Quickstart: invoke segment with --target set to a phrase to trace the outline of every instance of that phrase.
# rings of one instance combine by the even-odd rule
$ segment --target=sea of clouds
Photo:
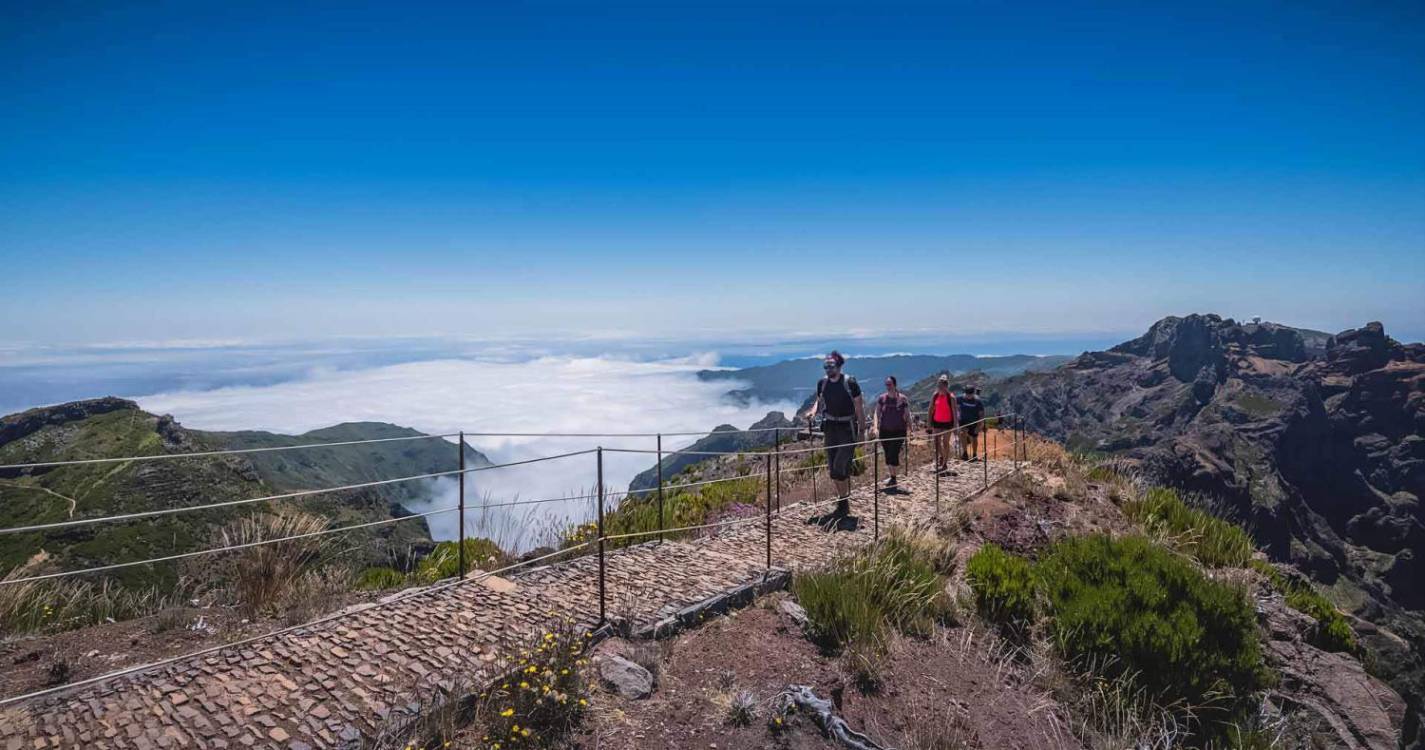
[[[294,434],[349,421],[382,421],[433,433],[695,432],[726,423],[745,428],[773,409],[791,413],[795,403],[739,404],[723,396],[734,383],[699,381],[695,372],[717,364],[713,355],[649,361],[603,356],[541,356],[521,361],[504,358],[452,358],[343,370],[319,370],[289,382],[155,393],[135,399],[149,412],[172,414],[187,427],[214,430],[255,429]],[[591,454],[470,474],[467,480],[467,506],[586,495],[595,487],[596,458]],[[588,499],[467,512],[467,531],[522,549],[537,545],[552,526],[592,518],[594,504]],[[654,437],[506,437],[475,435],[467,441],[497,464],[583,450],[597,446],[653,450]],[[606,452],[604,458],[605,485],[622,492],[634,475],[655,465],[654,455]],[[427,499],[408,508],[416,513],[456,506],[456,482],[452,478],[427,481]],[[455,538],[458,518],[452,513],[428,518],[432,535],[438,539]],[[665,437],[664,449],[687,446],[696,436]]]

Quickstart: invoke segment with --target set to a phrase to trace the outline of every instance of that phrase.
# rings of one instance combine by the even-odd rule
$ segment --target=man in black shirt
[[[816,416],[821,414],[829,474],[837,490],[838,503],[835,512],[813,520],[825,525],[840,524],[841,520],[849,517],[850,471],[857,441],[865,426],[864,409],[861,389],[855,379],[841,373],[846,358],[835,350],[824,359],[825,376],[817,384],[817,396],[807,418],[809,424],[813,424]]]
[[[958,400],[961,417],[962,428],[960,437],[961,451],[961,461],[975,461],[978,457],[978,440],[984,426],[982,421],[984,414],[983,402],[978,398],[978,389],[972,385],[967,385]]]

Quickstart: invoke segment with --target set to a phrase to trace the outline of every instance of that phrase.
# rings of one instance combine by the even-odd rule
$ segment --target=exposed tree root
[[[831,700],[819,698],[809,686],[789,685],[778,697],[778,709],[784,713],[792,705],[811,715],[826,736],[853,750],[888,750],[868,737],[851,729],[845,720],[834,714],[834,705]]]

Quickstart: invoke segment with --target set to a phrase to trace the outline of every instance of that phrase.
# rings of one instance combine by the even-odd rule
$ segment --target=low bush
[[[1255,549],[1250,536],[1240,527],[1201,510],[1188,506],[1174,490],[1157,487],[1148,490],[1138,497],[1125,500],[1121,506],[1126,516],[1137,522],[1151,535],[1162,537],[1166,543],[1185,554],[1191,555],[1208,567],[1240,567],[1248,564]]]
[[[1207,578],[1189,562],[1139,536],[1114,539],[1103,534],[1066,539],[1055,544],[1035,567],[1037,582],[1052,614],[1050,632],[1061,654],[1072,661],[1088,665],[1108,676],[1135,675],[1157,700],[1196,708],[1213,707],[1236,711],[1247,697],[1268,684],[1271,676],[1264,665],[1258,641],[1254,609],[1242,590]]]
[[[413,575],[418,580],[425,583],[430,583],[459,575],[459,561],[460,543],[455,541],[446,541],[438,544],[433,551],[418,563]],[[467,572],[474,569],[492,570],[503,566],[507,559],[505,553],[492,541],[482,538],[466,538],[464,542],[466,565]]]
[[[364,590],[382,590],[399,587],[405,583],[407,579],[403,573],[392,568],[386,567],[371,567],[363,570],[359,573],[354,584],[357,589]]]
[[[966,567],[967,578],[974,596],[977,610],[983,617],[1011,635],[1023,635],[1034,620],[1035,589],[1031,564],[1024,558],[1008,553],[994,543],[986,543],[970,558]]]
[[[852,644],[869,645],[872,653],[881,651],[890,628],[909,633],[924,634],[949,611],[941,571],[945,555],[924,541],[897,530],[888,535],[877,545],[840,561],[828,570],[798,576],[792,584],[797,601],[807,610],[813,639],[825,650],[833,652]]]
[[[493,687],[477,696],[473,708],[473,730],[466,735],[480,740],[467,746],[479,748],[557,747],[560,739],[578,724],[587,708],[589,691],[584,672],[585,662],[583,656],[587,634],[579,634],[568,621],[554,624],[535,642],[523,651],[516,670]]]
[[[667,486],[664,491],[663,529],[698,526],[709,523],[733,506],[750,504],[761,508],[765,500],[765,479],[760,476],[750,476],[743,478],[686,488]],[[655,538],[652,533],[660,528],[656,490],[625,498],[618,506],[605,514],[604,523],[606,535],[636,534],[640,535],[611,540],[606,543],[610,549],[644,543]],[[597,539],[597,525],[592,522],[569,527],[562,535],[561,547],[566,548]]]
[[[1315,619],[1315,626],[1308,640],[1322,650],[1351,653],[1360,656],[1364,655],[1355,633],[1343,613],[1338,609],[1310,583],[1285,577],[1275,566],[1260,560],[1252,560],[1250,566],[1265,576],[1273,588],[1282,593],[1287,605]]]

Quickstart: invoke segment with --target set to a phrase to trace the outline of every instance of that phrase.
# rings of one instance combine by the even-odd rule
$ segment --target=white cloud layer
[[[187,427],[216,430],[260,429],[293,434],[348,421],[383,421],[433,433],[588,432],[681,432],[707,430],[726,422],[744,428],[773,409],[791,412],[794,403],[737,405],[722,397],[731,384],[700,382],[693,373],[716,362],[711,356],[652,362],[600,357],[546,357],[523,362],[459,359],[418,362],[350,371],[320,371],[303,380],[266,386],[237,386],[204,391],[162,393],[136,399],[148,411],[172,414]],[[491,503],[584,495],[595,485],[596,458],[589,455],[471,474],[467,484],[467,506],[484,499]],[[467,441],[498,464],[595,447],[654,449],[655,438],[565,438],[491,437],[474,435]],[[587,518],[593,507],[587,500],[536,505],[537,518],[506,510],[467,514],[467,532],[493,535],[523,547],[534,543],[533,530],[549,518]],[[654,465],[654,455],[605,452],[605,485],[620,491],[639,472]],[[433,482],[430,500],[416,511],[454,506],[455,481]],[[438,539],[456,536],[456,514],[431,517],[431,531]],[[687,446],[695,436],[664,439],[664,449]]]

